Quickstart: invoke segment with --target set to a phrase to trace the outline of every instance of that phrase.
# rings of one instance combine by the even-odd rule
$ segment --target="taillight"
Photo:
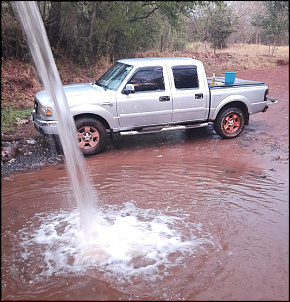
[[[266,89],[264,96],[264,100],[266,103],[269,93],[269,89]]]

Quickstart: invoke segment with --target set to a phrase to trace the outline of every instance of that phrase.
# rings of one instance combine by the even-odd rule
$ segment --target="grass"
[[[233,55],[242,56],[248,56],[252,57],[261,56],[269,56],[269,46],[260,44],[231,44],[227,48],[220,50],[216,49],[216,53],[228,53]],[[213,53],[214,50],[206,43],[194,42],[187,45],[186,50],[192,50],[197,52],[206,53]],[[289,46],[277,46],[274,52],[273,57],[277,57],[287,59],[289,60]]]
[[[283,60],[289,63],[289,46],[277,46],[272,56],[272,48],[266,45],[254,44],[236,44],[230,45],[226,48],[221,50],[216,49],[215,54],[213,49],[206,43],[195,42],[187,45],[186,50],[194,55],[198,59],[202,60],[205,67],[206,73],[210,75],[215,72],[216,76],[223,76],[225,71],[236,71],[249,70],[273,68],[277,66],[277,60]]]
[[[1,106],[1,132],[8,132],[13,131],[14,127],[15,124],[18,119],[25,119],[30,118],[31,110],[32,112],[33,107],[31,107],[19,110],[12,107]]]

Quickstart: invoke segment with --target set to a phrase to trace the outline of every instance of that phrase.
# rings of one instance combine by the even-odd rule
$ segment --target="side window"
[[[150,67],[148,68],[142,68],[138,69],[131,79],[129,80],[128,84],[133,84],[135,88],[136,93],[137,92],[144,91],[142,92],[148,91],[165,90],[164,79],[163,74],[162,67]]]
[[[174,80],[175,85],[176,89],[180,89],[197,88],[199,87],[197,72],[197,70],[196,66],[173,66],[172,69]]]

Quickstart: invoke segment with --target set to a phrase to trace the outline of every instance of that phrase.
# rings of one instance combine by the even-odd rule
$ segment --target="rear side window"
[[[161,90],[165,90],[163,71],[162,67],[147,67],[145,68],[141,68],[136,71],[136,72],[129,81],[128,84],[133,84],[136,92],[140,92]]]
[[[176,66],[172,67],[173,76],[176,89],[185,89],[198,88],[199,86],[197,72],[197,67],[193,65],[194,66]]]

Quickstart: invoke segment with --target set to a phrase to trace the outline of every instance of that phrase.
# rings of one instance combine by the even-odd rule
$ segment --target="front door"
[[[117,108],[121,129],[124,130],[133,128],[142,127],[165,124],[171,122],[172,112],[172,99],[169,87],[168,79],[166,75],[164,76],[165,69],[161,66],[153,66],[151,67],[143,67],[137,69],[127,83],[128,84],[133,84],[135,89],[135,93],[131,93],[127,95],[121,92],[117,94]]]

